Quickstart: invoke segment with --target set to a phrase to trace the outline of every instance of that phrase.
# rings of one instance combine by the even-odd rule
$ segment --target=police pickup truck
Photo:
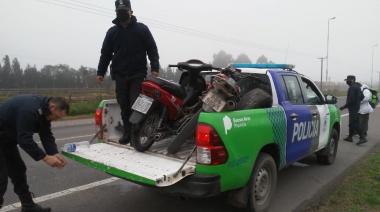
[[[340,112],[336,105],[336,97],[329,95],[324,96],[311,79],[293,70],[294,66],[285,64],[232,64],[236,68],[242,69],[242,73],[251,73],[267,82],[265,91],[272,96],[272,107],[247,109],[224,112],[202,112],[198,119],[195,138],[187,140],[176,154],[168,154],[167,148],[172,138],[156,142],[147,152],[139,152],[129,145],[119,145],[118,140],[123,133],[119,130],[121,122],[119,106],[115,100],[103,100],[96,112],[96,124],[99,130],[98,142],[90,146],[89,150],[80,150],[73,152],[61,151],[64,155],[78,162],[126,180],[171,194],[187,197],[209,197],[228,192],[228,202],[239,208],[246,208],[251,211],[265,211],[269,209],[276,189],[277,175],[278,171],[312,154],[316,154],[316,160],[323,164],[329,165],[333,163],[336,157],[341,128]],[[251,98],[255,98],[254,94],[240,104],[249,104]],[[246,90],[246,94],[251,93]]]

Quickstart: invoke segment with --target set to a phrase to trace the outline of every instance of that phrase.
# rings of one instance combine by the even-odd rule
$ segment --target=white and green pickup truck
[[[333,163],[336,157],[341,128],[340,110],[335,106],[336,98],[330,95],[324,96],[313,82],[307,77],[292,70],[292,66],[281,64],[232,64],[236,68],[241,69],[243,73],[253,73],[263,80],[268,82],[265,91],[271,95],[273,99],[272,107],[240,110],[227,112],[213,113],[203,112],[199,115],[195,138],[187,140],[176,154],[172,155],[167,153],[167,148],[173,137],[157,142],[146,152],[139,152],[129,145],[119,145],[118,140],[123,133],[119,130],[121,122],[119,106],[115,100],[103,100],[100,104],[95,117],[97,126],[102,130],[98,136],[98,143],[92,144],[89,150],[79,150],[75,152],[61,151],[64,155],[78,162],[126,180],[171,194],[187,197],[205,198],[229,192],[229,198],[228,202],[237,207],[247,208],[251,211],[263,211],[268,210],[275,192],[278,171],[302,159],[311,154],[315,154],[317,159],[320,163],[328,165]],[[257,90],[254,86],[249,90],[245,90],[240,104],[250,104]]]

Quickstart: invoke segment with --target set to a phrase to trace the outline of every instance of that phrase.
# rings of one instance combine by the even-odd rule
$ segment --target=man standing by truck
[[[363,84],[362,86],[362,90],[364,97],[360,104],[359,115],[359,120],[360,126],[363,132],[364,137],[367,137],[368,126],[369,118],[369,114],[374,111],[369,102],[372,98],[372,94],[369,90],[369,88],[368,86]],[[366,139],[364,142],[364,139],[362,143],[358,142],[357,145],[367,142]]]
[[[99,61],[97,75],[97,80],[99,84],[103,83],[104,76],[107,71],[107,67],[112,59],[111,77],[115,80],[116,86],[116,97],[121,109],[121,115],[124,126],[124,134],[119,140],[119,144],[129,144],[133,131],[133,127],[129,121],[129,118],[132,112],[131,107],[141,92],[141,84],[146,76],[147,72],[147,61],[146,56],[148,55],[151,67],[151,74],[158,77],[159,67],[159,56],[157,47],[154,39],[148,27],[143,24],[138,22],[131,9],[131,4],[129,0],[115,0],[117,18],[112,21],[115,25],[109,29],[104,40]]]
[[[346,79],[345,80],[347,84],[349,87],[347,94],[346,104],[344,106],[340,107],[340,110],[345,110],[343,109],[348,108],[349,112],[349,134],[346,138],[342,139],[349,142],[353,142],[353,138],[352,138],[355,132],[357,132],[360,137],[360,141],[356,144],[361,144],[367,142],[367,140],[364,135],[359,124],[359,115],[358,113],[360,108],[360,104],[363,98],[363,94],[361,88],[361,84],[356,82],[356,77],[352,75],[348,75]]]
[[[51,121],[55,121],[65,116],[69,113],[69,104],[63,98],[57,97],[48,97],[36,95],[22,95],[13,98],[0,105],[0,209],[4,201],[3,197],[6,191],[9,177],[14,186],[14,191],[18,196],[21,202],[23,212],[47,212],[52,210],[49,208],[44,208],[39,205],[34,203],[27,181],[26,171],[27,169],[24,162],[21,157],[17,144],[36,161],[43,160],[47,165],[61,169],[67,164],[64,158],[58,152],[56,143],[51,131]],[[33,133],[38,133],[45,151],[42,150],[33,139]]]

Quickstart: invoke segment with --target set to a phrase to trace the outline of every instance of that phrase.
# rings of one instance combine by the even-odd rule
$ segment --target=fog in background
[[[374,0],[262,0],[194,0],[190,1],[176,0],[131,0],[132,8],[137,19],[149,27],[156,41],[159,50],[161,67],[190,59],[199,59],[205,62],[213,62],[213,56],[222,50],[236,58],[239,54],[244,53],[254,62],[263,55],[273,62],[294,64],[297,71],[310,77],[315,81],[319,81],[321,74],[321,60],[316,59],[327,56],[327,37],[329,33],[329,64],[328,69],[330,80],[342,82],[348,74],[356,75],[358,81],[370,83],[373,63],[373,84],[377,85],[379,81],[380,61],[380,46],[380,0]],[[115,16],[114,0],[0,0],[0,59],[7,55],[12,59],[17,58],[23,69],[28,65],[36,65],[38,70],[48,65],[66,64],[76,69],[82,66],[97,68],[101,46],[107,30],[113,25],[111,22]],[[326,81],[326,60],[324,60],[323,81]]]

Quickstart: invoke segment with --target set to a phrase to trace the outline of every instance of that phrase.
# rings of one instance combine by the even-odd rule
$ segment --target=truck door
[[[305,99],[301,85],[303,86],[300,81],[298,76],[292,75],[280,75],[282,85],[285,92],[283,101],[279,102],[284,108],[287,120],[287,134],[286,157],[287,164],[293,163],[308,154],[311,148],[312,144],[312,137],[316,134],[315,131],[315,121],[313,122],[312,118],[312,114],[308,106],[305,102]]]
[[[329,111],[328,106],[325,102],[324,98],[322,94],[318,89],[316,85],[310,80],[304,77],[301,77],[302,81],[302,88],[304,89],[306,96],[305,95],[306,102],[312,114],[312,119],[315,123],[319,125],[318,130],[318,135],[312,136],[312,145],[309,152],[313,152],[318,149],[325,147],[328,141],[330,125],[330,115]]]

